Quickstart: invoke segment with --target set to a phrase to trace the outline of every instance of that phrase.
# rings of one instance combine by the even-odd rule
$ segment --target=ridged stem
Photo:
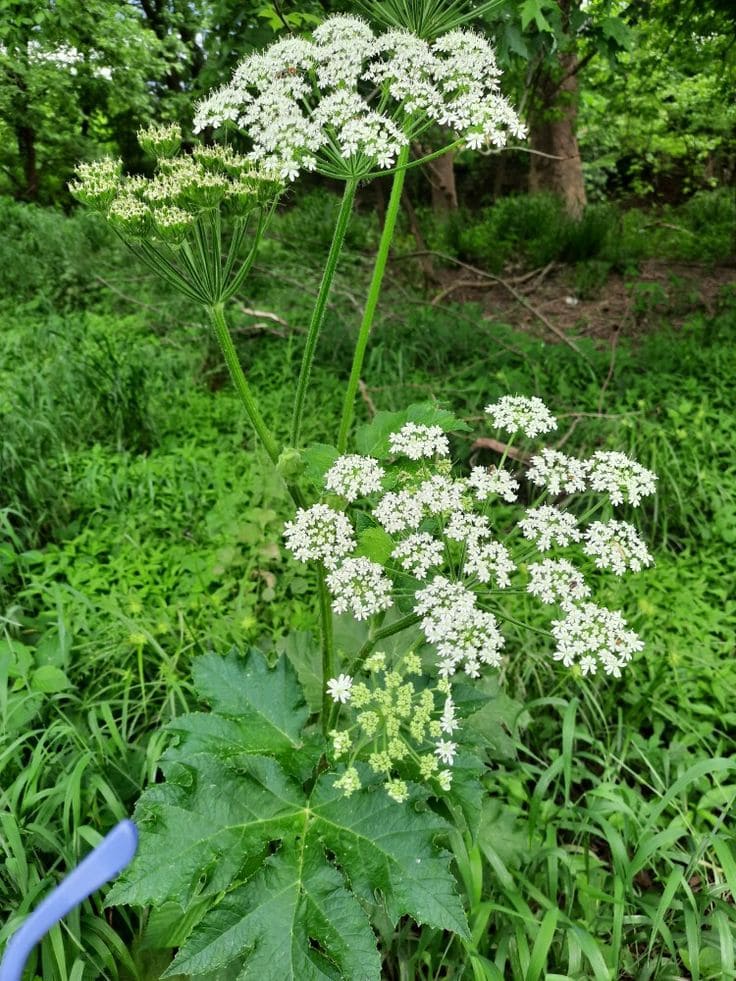
[[[317,298],[310,321],[296,390],[291,429],[291,445],[298,448],[301,434],[305,399],[319,334],[323,323],[328,299],[349,223],[357,187],[357,180],[348,180],[345,184],[343,195]]]
[[[231,378],[251,423],[273,463],[278,464],[280,450],[276,440],[262,416],[252,391],[246,379],[225,320],[223,304],[217,303],[207,308],[213,328],[227,365]]]
[[[405,175],[405,169],[409,154],[408,145],[401,148],[397,163],[397,169],[394,175],[391,192],[365,307],[361,323],[349,380],[345,395],[337,445],[339,452],[344,453],[346,448],[354,413],[354,405],[359,383],[366,349],[375,314],[400,205]]]

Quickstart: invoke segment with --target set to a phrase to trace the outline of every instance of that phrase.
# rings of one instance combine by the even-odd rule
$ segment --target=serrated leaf
[[[531,21],[534,21],[537,28],[540,31],[552,32],[552,28],[542,12],[542,8],[543,4],[538,0],[524,0],[520,9],[520,15],[522,30],[526,30]]]
[[[417,812],[409,804],[396,806],[381,790],[363,792],[347,798],[332,788],[332,778],[328,776],[319,780],[313,795],[312,810],[320,818],[319,833],[351,880],[352,887],[370,902],[378,886],[382,891],[388,915],[395,922],[400,916],[408,913],[418,922],[468,936],[465,915],[449,870],[449,854],[435,849],[431,843],[434,835],[447,829],[446,823],[432,811]]]
[[[483,788],[480,779],[486,769],[480,758],[468,753],[461,753],[454,761],[452,770],[453,774],[452,786],[453,800],[458,803],[468,831],[472,840],[476,840],[481,822],[483,795]]]
[[[380,961],[373,932],[357,899],[346,889],[341,874],[327,863],[318,840],[300,842],[292,841],[264,863],[263,868],[249,882],[235,890],[207,915],[193,937],[182,948],[164,977],[175,973],[197,974],[226,966],[247,953],[240,979],[297,981],[348,978],[358,981],[373,981],[380,976]]]
[[[308,740],[286,754],[272,730],[296,738],[283,716],[284,706],[294,705],[293,674],[284,657],[272,670],[257,651],[246,657],[200,657],[196,673],[198,691],[226,715],[196,713],[172,724],[180,742],[165,754],[161,765],[167,782],[148,788],[135,811],[141,838],[137,858],[109,893],[108,903],[160,906],[176,902],[184,911],[209,906],[184,941],[168,975],[256,978],[379,981],[380,961],[366,909],[380,901],[394,923],[404,914],[430,926],[467,935],[467,924],[450,869],[450,855],[436,846],[434,838],[448,827],[436,813],[392,802],[381,788],[365,788],[346,798],[334,788],[334,774],[322,774],[308,795],[303,778],[295,779],[284,771],[313,748]],[[250,754],[244,739],[253,723],[254,706],[281,758]],[[297,700],[297,710],[305,717],[304,702]],[[251,690],[236,689],[246,678]]]
[[[620,18],[613,16],[607,16],[600,22],[600,28],[603,34],[615,42],[617,46],[625,50],[630,50],[632,46],[632,34],[630,29],[626,23]]]
[[[310,711],[315,712],[319,711],[322,702],[321,661],[321,653],[318,645],[311,631],[292,631],[278,646],[288,659],[296,673]]]
[[[194,660],[193,675],[195,687],[201,698],[208,702],[217,714],[238,719],[239,725],[247,729],[253,752],[279,755],[302,746],[301,730],[308,716],[308,710],[294,672],[285,657],[279,658],[274,668],[269,667],[263,655],[253,648],[244,658],[233,650],[224,658],[215,654],[204,655]]]
[[[479,837],[480,850],[490,849],[509,867],[522,867],[535,850],[531,848],[528,834],[523,823],[511,809],[501,801],[495,798],[486,798],[483,803]]]
[[[277,840],[296,824],[303,812],[304,800],[299,785],[288,779],[275,760],[262,757],[239,760],[237,767],[207,754],[199,753],[187,764],[176,761],[162,763],[167,782],[150,788],[141,797],[134,813],[141,836],[136,858],[125,874],[117,880],[108,897],[109,904],[160,905],[167,901],[174,901],[188,907],[194,897],[215,896],[230,885],[250,856],[257,855],[262,847],[272,840]]]
[[[445,432],[469,431],[467,424],[452,413],[433,403],[413,403],[406,410],[395,412],[382,411],[376,414],[372,422],[359,428],[356,434],[356,445],[358,452],[380,458],[386,457],[389,452],[389,435],[399,430],[408,421],[429,426],[438,426]]]
[[[337,448],[329,444],[314,443],[302,450],[302,457],[306,465],[306,474],[317,483],[321,485],[326,474],[340,454]]]
[[[503,692],[496,683],[488,683],[484,705],[475,711],[469,706],[471,711],[466,720],[466,732],[475,743],[484,747],[488,756],[492,759],[500,761],[512,760],[516,758],[516,739],[519,729],[527,724],[529,718],[522,705]]]

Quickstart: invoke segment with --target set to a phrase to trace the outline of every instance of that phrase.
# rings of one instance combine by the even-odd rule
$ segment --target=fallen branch
[[[489,449],[501,455],[506,455],[520,462],[524,463],[531,459],[531,455],[494,439],[486,437],[479,437],[471,445],[471,453],[481,449]]]

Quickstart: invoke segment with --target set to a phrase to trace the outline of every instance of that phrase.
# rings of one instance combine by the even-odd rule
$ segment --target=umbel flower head
[[[302,170],[315,170],[336,178],[356,177],[393,166],[402,147],[436,123],[451,130],[456,141],[475,148],[485,145],[504,146],[509,137],[524,137],[525,131],[511,106],[500,93],[499,72],[491,46],[483,36],[457,28],[431,43],[402,28],[375,35],[367,23],[354,15],[336,14],[315,29],[311,39],[286,37],[241,62],[229,83],[211,93],[198,106],[194,118],[195,131],[230,124],[246,134],[251,143],[249,158],[274,170],[284,180],[294,180]]]
[[[283,189],[283,182],[271,172],[225,146],[196,146],[191,153],[180,154],[182,134],[178,124],[148,127],[137,134],[142,147],[157,158],[154,177],[123,176],[121,161],[109,159],[79,165],[76,179],[68,185],[73,196],[102,214],[129,247],[145,262],[187,296],[209,306],[234,294],[248,269],[263,228],[264,218]],[[241,253],[249,221],[255,215],[258,221],[250,256],[244,261]],[[230,218],[233,231],[225,249],[223,241],[222,218]]]
[[[635,572],[652,563],[651,555],[631,524],[621,521],[588,520],[599,509],[620,501],[624,488],[630,499],[653,490],[655,476],[626,457],[594,456],[592,461],[578,460],[544,448],[513,473],[505,462],[491,469],[472,467],[469,477],[453,477],[447,433],[441,424],[402,421],[377,444],[372,457],[349,454],[336,458],[323,477],[324,500],[301,512],[286,527],[287,548],[301,561],[318,561],[324,566],[334,612],[373,622],[385,636],[411,628],[412,638],[393,653],[375,652],[328,682],[328,693],[335,703],[340,723],[333,732],[334,758],[346,767],[335,785],[348,795],[360,786],[359,760],[385,779],[385,791],[398,803],[408,798],[410,781],[429,781],[436,791],[450,786],[454,758],[462,742],[462,725],[456,699],[458,679],[475,679],[501,665],[508,646],[504,631],[506,620],[520,627],[520,592],[538,601],[547,618],[551,658],[585,676],[600,671],[617,677],[643,644],[621,614],[593,603],[593,584],[602,574]],[[510,395],[487,409],[496,426],[527,437],[555,428],[555,420],[542,400]],[[523,478],[532,494],[586,493],[586,519],[579,518],[570,500],[564,508],[546,504],[527,506],[519,502]],[[588,508],[590,490],[604,490],[598,504]]]

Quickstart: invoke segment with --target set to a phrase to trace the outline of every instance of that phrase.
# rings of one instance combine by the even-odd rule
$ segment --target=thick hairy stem
[[[224,315],[223,303],[218,303],[207,308],[218,341],[228,367],[231,378],[249,418],[255,430],[274,465],[278,465],[280,454],[280,448],[274,436],[262,416],[239,361]],[[305,507],[305,501],[303,493],[297,485],[287,480],[286,485],[292,499],[298,507]]]
[[[349,180],[345,184],[342,200],[318,294],[309,325],[296,391],[291,430],[291,442],[294,447],[299,445],[306,393],[318,338],[321,329],[334,276],[342,249],[353,206],[357,184],[357,180]]]
[[[375,314],[390,247],[400,206],[406,166],[410,147],[404,146],[400,152],[397,171],[394,175],[390,199],[387,207],[384,224],[354,355],[351,373],[344,401],[337,446],[341,454],[345,451],[353,418],[355,399],[359,384],[364,357]]]

